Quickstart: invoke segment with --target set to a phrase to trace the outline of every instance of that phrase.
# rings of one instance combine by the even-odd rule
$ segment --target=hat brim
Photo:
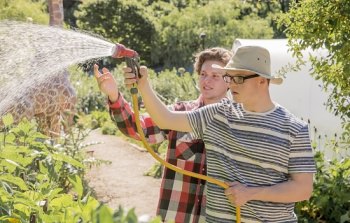
[[[229,68],[223,67],[217,64],[212,64],[212,68],[227,71],[229,73],[230,71],[235,73],[240,71],[249,72],[255,73],[261,76],[270,80],[270,83],[280,85],[278,84],[282,84],[283,80],[282,78],[278,77],[271,76],[261,73],[251,70],[245,69]]]

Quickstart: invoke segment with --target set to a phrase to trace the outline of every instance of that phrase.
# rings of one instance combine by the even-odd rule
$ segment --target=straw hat
[[[274,84],[280,84],[284,81],[282,78],[271,75],[271,66],[270,55],[268,50],[262,47],[258,46],[241,46],[236,48],[233,56],[225,67],[220,67],[222,66],[213,63],[212,67],[217,69],[224,70],[228,73],[232,73],[232,72],[236,73],[240,71],[247,71],[255,73],[265,78],[270,79],[270,82]]]

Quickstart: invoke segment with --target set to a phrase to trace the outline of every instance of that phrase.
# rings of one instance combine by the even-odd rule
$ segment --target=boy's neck
[[[273,102],[270,97],[265,97],[267,98],[261,98],[257,100],[245,103],[241,103],[243,104],[243,108],[247,111],[259,113],[264,113],[270,111],[275,108],[275,104]]]
[[[203,101],[204,105],[214,104],[215,103],[219,103],[222,99],[223,98],[217,99],[204,99],[203,97]]]

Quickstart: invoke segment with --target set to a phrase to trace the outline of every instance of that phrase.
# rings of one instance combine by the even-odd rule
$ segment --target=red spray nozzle
[[[112,53],[112,57],[115,58],[119,58],[128,57],[130,58],[138,56],[138,53],[135,51],[126,47],[122,44],[117,43],[113,48]]]

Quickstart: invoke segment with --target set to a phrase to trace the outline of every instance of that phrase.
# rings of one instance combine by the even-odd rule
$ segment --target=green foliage
[[[103,124],[102,129],[101,127],[102,134],[107,135],[115,135],[117,133],[118,129],[114,123],[112,122],[105,122],[107,123]]]
[[[83,1],[76,13],[78,27],[85,30],[91,31],[104,37],[116,43],[120,43],[137,50],[144,60],[150,62],[152,42],[155,40],[155,26],[145,6],[146,1],[134,0],[111,0],[109,1]]]
[[[93,214],[93,223],[138,223],[138,221],[137,217],[134,212],[134,209],[129,209],[131,210],[126,211],[121,207],[119,205],[119,208],[113,212],[111,209],[104,205],[100,205]],[[156,218],[150,220],[149,223],[160,223],[162,222],[160,218],[156,216]]]
[[[255,0],[251,0],[248,4],[244,4],[244,8],[243,6],[241,10],[241,15],[248,15],[253,12],[256,13],[260,17],[266,20],[270,23],[271,28],[273,29],[273,38],[284,38],[286,37],[283,31],[284,30],[283,28],[278,26],[278,24],[276,20],[281,13],[286,13],[289,9],[289,5],[292,0],[267,1]]]
[[[86,95],[78,99],[77,110],[80,112],[85,112],[83,113],[88,114],[94,111],[101,110],[106,110],[106,102],[107,100],[105,96],[103,95],[98,91],[96,91],[90,90]]]
[[[78,104],[77,102],[76,108],[79,113],[89,114],[94,111],[98,110],[100,111],[104,111],[107,109],[106,105],[107,99],[99,90],[97,82],[92,74],[90,75],[84,72],[79,68],[74,66],[69,69],[70,77],[70,81],[72,85],[76,91],[78,99]]]
[[[162,165],[158,162],[156,162],[143,174],[146,176],[151,176],[154,178],[161,178],[163,173],[164,166]],[[153,148],[155,152],[157,152],[162,159],[166,159],[165,158],[167,152],[168,146],[169,141],[164,141],[158,145],[152,145],[152,149]]]
[[[85,123],[87,128],[95,129],[100,128],[106,124],[107,123],[112,123],[112,121],[108,112],[106,111],[93,111],[91,114],[81,117],[81,121]]]
[[[150,176],[154,178],[157,178],[158,179],[162,177],[163,167],[163,165],[158,162],[157,162],[153,164],[150,169],[145,172],[144,175],[146,176]]]
[[[7,124],[4,131],[0,132],[0,173],[0,195],[0,215],[5,219],[13,218],[20,220],[17,222],[29,222],[29,219],[34,217],[41,222],[49,222],[60,221],[68,210],[59,205],[54,204],[60,204],[59,200],[64,199],[65,207],[78,208],[80,204],[76,202],[73,195],[64,194],[71,190],[79,193],[77,199],[83,198],[81,179],[84,167],[80,162],[76,160],[72,154],[66,154],[66,150],[62,146],[53,145],[47,137],[36,131],[36,125],[25,120],[16,126],[12,126],[9,116],[3,118],[3,122]],[[73,179],[77,182],[73,185],[69,183],[69,179]]]
[[[339,222],[341,223],[350,221],[350,159],[349,157],[339,160],[338,159],[326,160],[322,152],[317,152],[315,156],[317,167],[316,177],[314,183],[314,189],[312,197],[307,201],[297,203],[296,208],[296,213],[298,214],[299,222],[305,222],[309,223],[314,222]]]
[[[201,49],[203,44],[205,47],[222,46],[230,49],[235,38],[271,38],[273,33],[268,20],[260,18],[255,11],[241,15],[242,10],[248,3],[243,3],[237,0],[220,0],[216,1],[208,1],[208,3],[203,5],[197,5],[193,7],[187,7],[181,10],[174,10],[168,15],[160,19],[160,23],[161,31],[160,30],[161,41],[159,46],[154,46],[153,50],[159,50],[159,60],[163,60],[162,64],[166,67],[178,67],[183,66],[187,67],[191,65],[192,55]],[[201,32],[206,34],[204,41],[200,37]]]
[[[157,93],[158,96],[161,97],[163,102],[167,104],[171,104],[180,101],[186,101],[196,99],[199,95],[199,90],[195,87],[197,86],[198,78],[197,74],[192,75],[188,72],[182,73],[184,72],[178,72],[174,69],[172,70],[165,70],[159,73],[158,75],[153,72],[150,72],[150,78],[153,88]]]
[[[49,22],[49,16],[47,12],[46,11],[46,1],[40,0],[39,1],[33,0],[0,0],[0,20],[9,19],[7,20],[11,20],[33,22],[37,24],[48,24]]]
[[[302,51],[310,48],[314,50],[325,48],[328,52],[326,57],[321,57],[309,56],[312,63],[313,73],[314,77],[323,81],[325,90],[331,93],[327,103],[334,113],[342,118],[346,124],[350,119],[350,62],[349,58],[350,46],[349,37],[350,39],[350,2],[346,0],[335,1],[319,0],[313,1],[302,1],[293,4],[289,12],[282,17],[278,22],[288,28],[285,31],[289,40],[289,44],[295,56],[302,60]]]
[[[197,74],[191,74],[180,68],[178,71],[174,69],[172,70],[165,70],[158,73],[149,68],[149,77],[154,89],[166,104],[171,104],[178,101],[183,101],[192,100],[198,97],[199,91],[196,86],[198,81],[198,77]],[[77,108],[80,113],[89,114],[93,114],[87,122],[93,124],[89,127],[93,129],[101,127],[103,123],[110,119],[106,114],[101,116],[93,111],[107,111],[107,97],[101,93],[98,87],[97,82],[94,77],[83,72],[79,69],[73,68],[70,69],[70,80],[77,93],[78,99]],[[131,102],[131,96],[130,91],[124,84],[124,78],[121,70],[124,65],[124,63],[111,71],[112,74],[119,86],[119,90],[123,95],[126,100]]]
[[[109,113],[105,112],[95,111],[91,113],[91,118],[93,125],[93,129],[101,127],[108,121],[110,121],[110,118]]]
[[[69,27],[76,27],[76,19],[74,15],[74,13],[78,8],[78,7],[81,2],[79,1],[74,1],[68,0],[70,1],[64,0],[63,0],[64,14],[64,21],[68,28]]]
[[[153,1],[119,0],[103,1],[91,0],[82,2],[75,14],[79,28],[90,31],[114,42],[122,43],[138,51],[143,61],[150,67],[163,67],[172,69],[174,67],[189,67],[192,62],[192,55],[203,47],[221,46],[231,48],[234,38],[269,38],[282,35],[276,26],[274,19],[281,11],[285,3],[275,2],[228,0],[206,1],[191,0],[183,1]],[[206,33],[205,39],[200,38],[200,33]],[[278,32],[276,36],[273,31]]]
[[[3,129],[0,133],[0,221],[13,223],[38,222],[36,223],[50,222],[54,223],[87,222],[95,223],[102,222],[125,223],[137,223],[137,218],[133,209],[126,212],[120,207],[114,211],[102,204],[92,197],[89,189],[84,185],[83,176],[85,168],[84,163],[89,165],[94,164],[92,160],[86,161],[85,157],[81,154],[83,148],[88,146],[81,141],[86,135],[82,124],[77,125],[81,127],[75,130],[78,132],[72,132],[57,143],[50,141],[47,137],[36,131],[36,124],[25,120],[16,126],[13,126],[13,119],[10,114],[1,118],[4,125]],[[160,218],[156,218],[150,221],[156,223],[161,223]]]

